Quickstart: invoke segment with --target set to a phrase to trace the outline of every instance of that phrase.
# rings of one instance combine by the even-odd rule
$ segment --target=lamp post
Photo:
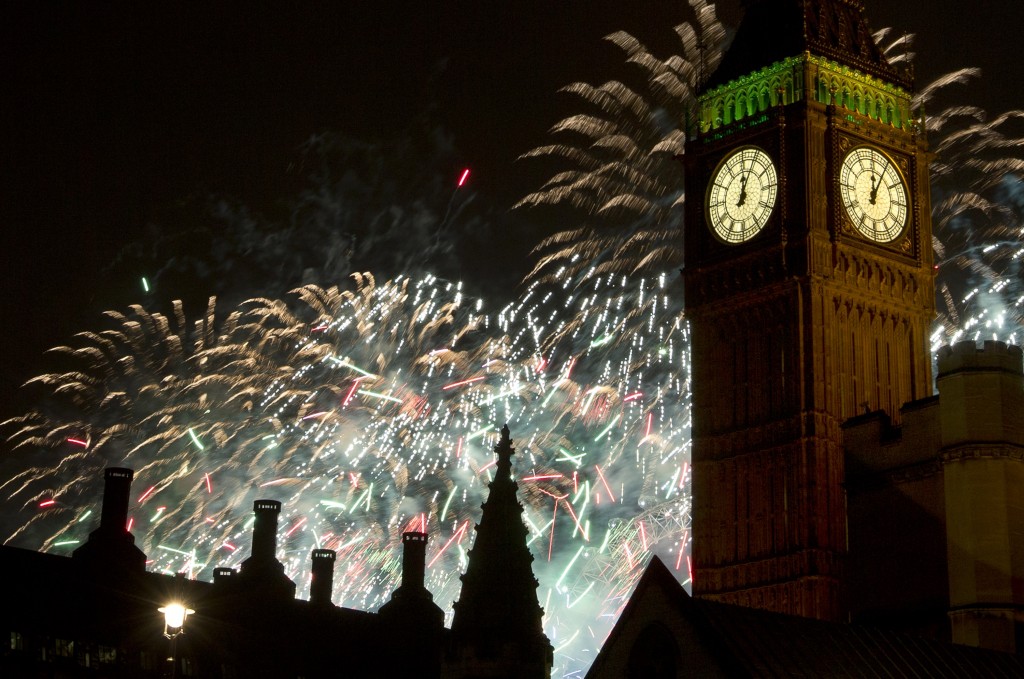
[[[170,646],[171,678],[176,677],[177,660],[176,647],[178,637],[182,634],[185,621],[188,615],[196,612],[179,602],[171,602],[157,610],[164,614],[164,636],[170,640]]]

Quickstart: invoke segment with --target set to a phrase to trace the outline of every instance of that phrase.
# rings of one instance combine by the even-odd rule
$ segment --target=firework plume
[[[638,66],[642,79],[637,87],[615,80],[596,86],[577,81],[562,90],[578,98],[586,111],[558,122],[550,131],[560,141],[529,151],[522,158],[546,158],[564,166],[537,191],[523,198],[516,207],[556,206],[571,209],[573,227],[546,238],[536,248],[538,259],[530,279],[541,280],[551,271],[568,265],[575,276],[590,269],[582,263],[599,261],[595,274],[611,270],[623,273],[648,272],[677,267],[680,261],[679,221],[683,196],[681,167],[677,159],[684,151],[685,124],[692,116],[695,94],[703,78],[713,72],[722,58],[725,29],[717,18],[714,5],[704,0],[690,0],[695,19],[675,27],[682,53],[659,60],[637,38],[620,31],[606,38],[625,52],[627,62]]]

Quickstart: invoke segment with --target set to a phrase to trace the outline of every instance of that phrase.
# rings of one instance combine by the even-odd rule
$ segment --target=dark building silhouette
[[[261,598],[286,600],[294,598],[296,586],[284,573],[284,565],[276,558],[276,548],[278,519],[281,509],[281,503],[273,500],[255,500],[254,505],[254,520],[252,536],[251,556],[241,563],[237,577],[233,582],[239,586],[258,591]]]
[[[931,679],[997,678],[1010,679],[1024,676],[1024,662],[1019,655],[941,642],[919,636],[897,633],[872,626],[831,622],[727,604],[704,598],[692,598],[684,591],[668,568],[655,557],[642,577],[618,621],[587,674],[587,679],[736,679],[760,677],[813,677],[817,679],[846,679],[870,677],[927,677]]]
[[[498,470],[478,530],[456,616],[458,634],[444,628],[444,615],[424,585],[428,535],[416,531],[403,534],[403,582],[376,614],[338,607],[330,602],[336,553],[318,548],[311,555],[312,576],[308,601],[295,599],[295,588],[277,558],[277,521],[282,505],[273,500],[256,500],[251,556],[237,569],[215,568],[212,583],[145,572],[145,556],[126,527],[132,470],[108,468],[100,525],[70,558],[0,546],[0,566],[5,586],[0,615],[0,633],[5,644],[0,656],[0,677],[205,677],[214,678],[283,677],[544,677],[550,674],[551,648],[543,634],[524,527],[510,471],[511,443],[507,426],[498,445]],[[194,611],[173,641],[166,639],[163,618],[157,608],[178,601]],[[485,611],[496,605],[497,615]]]
[[[325,549],[314,549],[312,554],[311,579],[309,601],[317,605],[331,605],[332,596],[334,566],[336,559],[336,551]]]
[[[433,601],[433,597],[424,584],[426,556],[427,534],[420,532],[406,532],[403,536],[403,550],[402,581],[390,600],[380,608],[379,615],[403,640],[403,644],[396,651],[400,656],[401,663],[410,667],[419,666],[423,676],[439,677],[443,655],[449,636],[443,626],[445,613]]]

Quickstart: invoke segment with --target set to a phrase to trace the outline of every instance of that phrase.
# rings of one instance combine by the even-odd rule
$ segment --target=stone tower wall
[[[980,350],[971,342],[963,342],[940,351],[938,363],[942,438],[942,458],[946,503],[947,549],[952,637],[955,642],[1010,651],[1017,651],[1016,638],[1024,627],[1024,378],[1021,348],[990,341]]]

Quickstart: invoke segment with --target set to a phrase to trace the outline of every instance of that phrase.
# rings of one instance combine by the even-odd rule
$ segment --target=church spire
[[[538,583],[533,574],[531,565],[533,558],[527,546],[527,530],[522,519],[523,508],[516,498],[517,486],[512,477],[511,457],[515,452],[509,430],[506,424],[501,431],[501,438],[494,449],[498,457],[495,476],[489,487],[489,495],[482,507],[482,517],[476,528],[476,540],[470,552],[459,601],[455,603],[451,634],[452,640],[444,675],[452,679],[467,677],[545,679],[550,676],[553,649],[542,629],[543,611],[539,605],[536,591]]]

